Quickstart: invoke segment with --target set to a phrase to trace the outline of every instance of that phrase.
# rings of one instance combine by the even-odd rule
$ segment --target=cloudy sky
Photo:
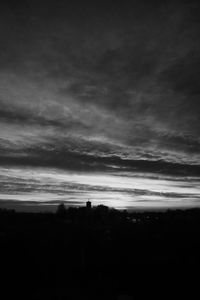
[[[7,0],[0,3],[0,207],[25,207],[52,206],[62,200],[71,205],[81,205],[89,198],[96,204],[102,203],[110,206],[128,208],[192,207],[200,205],[200,96],[200,6],[197,1],[122,1],[63,1],[29,1],[11,1]]]

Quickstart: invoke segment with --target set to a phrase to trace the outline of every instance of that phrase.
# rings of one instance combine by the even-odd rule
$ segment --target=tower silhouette
[[[91,201],[88,200],[86,203],[86,208],[89,210],[92,208]]]

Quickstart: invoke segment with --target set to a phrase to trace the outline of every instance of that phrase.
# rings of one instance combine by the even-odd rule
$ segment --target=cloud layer
[[[199,17],[200,7],[197,1],[127,1],[123,4],[117,1],[94,1],[34,1],[24,0],[17,4],[12,1],[1,2],[0,17],[0,165],[24,165],[58,167],[70,170],[85,171],[137,170],[172,174],[199,175],[200,145],[200,129],[199,122],[200,116],[199,89],[200,45],[199,34],[200,28]]]

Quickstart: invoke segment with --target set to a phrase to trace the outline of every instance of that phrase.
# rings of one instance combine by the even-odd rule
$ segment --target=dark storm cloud
[[[200,115],[199,92],[199,73],[200,51],[199,33],[200,29],[199,18],[199,6],[197,1],[127,1],[123,4],[118,2],[99,2],[33,1],[26,0],[16,4],[12,1],[2,2],[0,26],[0,82],[1,99],[0,117],[2,128],[1,163],[63,166],[72,169],[104,169],[112,165],[122,167],[172,172],[179,164],[183,164],[181,171],[193,170],[197,172],[198,167],[184,166],[199,163],[199,121]]]

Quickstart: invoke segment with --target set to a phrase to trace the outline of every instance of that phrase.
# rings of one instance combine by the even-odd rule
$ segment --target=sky
[[[144,209],[198,207],[200,203],[200,96],[200,4],[196,0],[184,1],[80,1],[33,1],[28,0],[18,1],[2,0],[0,6],[0,207],[13,207],[17,209],[34,209],[51,208],[63,200],[68,205],[83,205],[88,198],[95,204],[103,204],[118,208],[140,208]]]

